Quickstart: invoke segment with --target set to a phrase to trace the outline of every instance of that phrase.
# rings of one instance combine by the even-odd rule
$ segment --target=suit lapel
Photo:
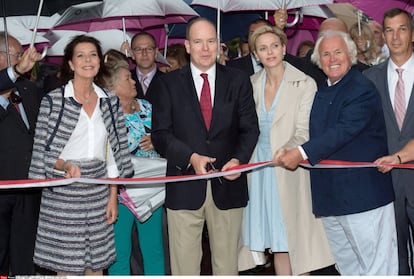
[[[212,117],[211,122],[209,133],[211,134],[213,132],[219,127],[220,119],[220,114],[219,112],[221,111],[220,106],[221,106],[226,103],[225,102],[226,96],[228,92],[227,88],[228,86],[228,82],[226,76],[226,72],[223,68],[218,65],[216,67],[215,91],[213,103]]]
[[[201,112],[200,105],[194,81],[192,75],[192,73],[189,66],[182,70],[181,77],[183,82],[182,83],[185,87],[182,91],[184,95],[185,94],[184,98],[189,100],[190,102],[191,107],[193,108],[194,114],[197,119],[206,130],[203,117]]]
[[[411,121],[410,124],[408,124],[410,119],[412,119],[412,117],[414,114],[414,86],[411,91],[409,102],[407,108],[406,114],[404,120],[402,129],[404,130],[407,129],[412,129],[412,127],[405,128],[406,125],[410,125],[411,127],[412,123]]]
[[[29,130],[34,131],[35,125],[36,124],[39,105],[39,97],[37,96],[38,92],[34,84],[30,82],[23,80],[19,80],[16,84],[17,89],[19,93],[22,98],[22,103],[27,119],[29,123]],[[21,116],[18,114],[19,122],[20,124],[27,128]]]

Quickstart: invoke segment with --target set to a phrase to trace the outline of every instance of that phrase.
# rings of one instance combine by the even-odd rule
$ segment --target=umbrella
[[[329,9],[334,15],[334,16],[343,20],[346,24],[348,28],[348,29],[354,24],[358,22],[358,13],[360,16],[360,20],[367,22],[369,20],[369,16],[365,14],[359,9],[349,3],[333,3],[335,4],[330,4],[326,5]]]
[[[223,13],[222,11],[220,16],[222,21],[220,33],[220,39],[225,42],[237,37],[247,39],[247,34],[249,23],[257,19],[262,18],[261,14],[257,12],[250,12],[242,11],[240,12],[233,12]],[[208,19],[213,22],[217,22],[217,14],[216,9],[204,6],[196,5],[192,7],[199,15]],[[168,33],[169,37],[181,38],[185,38],[186,34],[186,24],[183,23],[179,24],[173,24],[169,25],[169,31]]]
[[[112,29],[108,30],[104,30],[89,32],[80,31],[76,30],[54,30],[47,32],[44,36],[50,40],[51,46],[48,51],[49,56],[64,56],[64,49],[66,46],[73,38],[75,36],[83,34],[91,36],[95,38],[100,41],[103,52],[105,52],[110,49],[119,49],[121,43],[124,39],[124,35],[122,31],[117,29]],[[127,33],[126,35],[128,40],[130,41],[131,35]]]
[[[103,53],[111,49],[119,49],[120,43],[125,39],[129,40],[132,38],[133,34],[128,33],[124,34],[124,32],[120,30],[116,29],[111,29],[109,30],[101,30],[97,31],[87,32],[76,30],[52,30],[46,33],[45,36],[50,42],[51,46],[48,51],[48,56],[63,56],[65,47],[73,38],[75,36],[83,34],[93,37],[100,41]],[[168,63],[160,53],[157,53],[156,61],[164,64],[169,65]],[[157,39],[156,31],[154,30],[149,30],[150,33],[154,33],[154,35]]]
[[[286,3],[287,9],[292,9],[307,6],[318,5],[332,3],[334,0],[254,0],[256,1],[248,0],[193,0],[191,5],[201,5],[216,8],[220,8],[223,12],[238,11],[254,11],[256,10],[269,11],[282,8]]]
[[[185,22],[194,17],[199,15],[182,1],[160,0],[148,0],[144,1],[128,0],[106,0],[102,2],[91,2],[87,4],[82,4],[69,7],[55,25],[55,28],[88,31],[93,31],[107,29],[123,29],[122,17],[124,20],[126,28],[143,29],[153,26],[162,25],[170,23]]]
[[[407,11],[413,15],[414,9],[414,0],[388,0],[384,1],[370,0],[335,0],[335,2],[342,3],[349,3],[361,10],[365,13],[370,17],[380,23],[382,23],[383,15],[388,9],[393,8],[400,8]]]
[[[30,29],[20,23],[18,19],[14,19],[12,20],[8,20],[7,25],[7,32],[14,37],[23,45],[29,45],[32,41],[33,33]],[[50,41],[49,40],[41,35],[37,34],[35,37],[35,39],[34,43],[47,43]],[[5,31],[4,24],[3,22],[0,22],[0,31]]]
[[[13,0],[15,1],[7,0],[2,0],[6,5],[0,5],[0,16],[13,16],[32,15],[36,15],[38,11],[39,4],[39,0]],[[65,9],[72,5],[88,2],[91,0],[43,0],[43,6],[41,10],[41,16],[51,16],[58,12],[60,12]]]

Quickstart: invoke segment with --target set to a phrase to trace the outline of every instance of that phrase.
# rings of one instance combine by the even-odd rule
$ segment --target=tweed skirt
[[[87,268],[95,271],[107,268],[115,259],[116,255],[115,251],[113,225],[106,224],[106,208],[109,196],[109,190],[107,185],[97,185],[78,183],[74,183],[66,186],[43,188],[38,227],[35,246],[34,261],[39,266],[55,271],[69,274],[82,275]],[[87,161],[73,162],[80,166],[82,177],[89,178],[102,178],[106,176],[106,167],[103,161]]]

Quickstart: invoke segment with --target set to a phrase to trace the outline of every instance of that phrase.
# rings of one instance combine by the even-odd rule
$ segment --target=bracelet
[[[399,164],[402,164],[402,162],[401,158],[397,153],[396,155],[399,161]]]
[[[13,67],[13,69],[17,75],[18,74],[20,76],[24,76],[24,73],[19,72],[17,69],[17,65],[16,63]]]

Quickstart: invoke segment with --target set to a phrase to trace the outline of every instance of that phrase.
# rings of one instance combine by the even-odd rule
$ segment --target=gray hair
[[[347,47],[348,53],[351,59],[351,61],[352,65],[353,65],[357,63],[357,50],[356,46],[354,42],[351,38],[349,34],[344,32],[331,30],[321,32],[316,42],[314,51],[311,57],[311,61],[316,64],[321,69],[319,50],[320,45],[323,40],[329,38],[335,37],[339,37],[343,39]]]

